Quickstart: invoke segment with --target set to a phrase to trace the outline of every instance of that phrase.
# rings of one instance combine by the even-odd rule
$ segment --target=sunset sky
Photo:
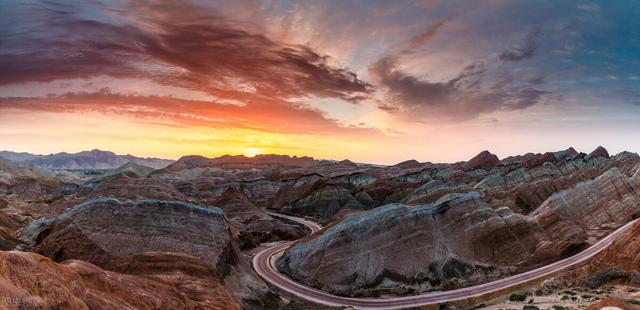
[[[123,154],[175,158],[189,154],[205,155],[274,153],[392,164],[407,159],[438,162],[465,160],[487,148],[501,157],[529,152],[555,151],[572,146],[585,153],[602,144],[612,153],[640,150],[640,1],[178,1],[156,5],[143,1],[98,1],[81,4],[52,1],[0,1],[0,149],[35,153],[74,152],[97,148]]]

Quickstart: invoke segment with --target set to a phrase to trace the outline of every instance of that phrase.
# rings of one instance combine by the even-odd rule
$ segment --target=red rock
[[[527,159],[522,162],[522,166],[526,168],[531,168],[539,166],[546,162],[554,162],[556,159],[554,153],[548,152],[547,153],[541,154],[537,154],[531,158]]]
[[[485,150],[463,164],[462,167],[463,170],[467,170],[480,169],[489,170],[499,163],[500,161],[497,156]]]
[[[285,155],[261,154],[254,157],[246,157],[242,155],[231,156],[227,155],[215,158],[208,158],[201,156],[184,156],[174,163],[161,170],[173,171],[173,172],[185,169],[190,169],[198,167],[214,167],[224,169],[257,169],[280,168],[286,168],[307,167],[318,163],[318,161],[310,157],[292,157]]]
[[[159,253],[148,253],[142,256],[128,258],[121,266],[134,272],[126,274],[104,270],[88,262],[77,260],[70,260],[59,264],[36,253],[14,252],[0,252],[0,298],[3,302],[3,307],[9,306],[4,301],[16,302],[16,308],[37,309],[117,309],[241,309],[240,305],[216,277],[212,269],[202,262],[189,256]]]
[[[528,154],[511,156],[505,158],[501,160],[501,163],[505,165],[517,164],[521,163],[526,160],[530,159],[534,157],[539,154],[530,153],[526,153]]]
[[[562,160],[574,157],[580,154],[572,147],[569,148],[565,150],[556,152],[553,153],[557,160],[561,161]]]
[[[89,201],[77,206],[58,217],[36,221],[26,228],[22,234],[24,239],[34,241],[34,250],[56,261],[79,259],[93,263],[102,268],[111,268],[130,255],[141,255],[146,252],[171,252],[194,257],[201,260],[213,270],[216,276],[228,286],[236,298],[244,303],[260,303],[270,301],[267,287],[242,258],[241,254],[231,235],[228,219],[219,208],[205,208],[187,203],[171,201],[144,200],[136,202],[104,198]]]
[[[417,167],[421,165],[418,161],[411,159],[413,160],[409,160],[398,163],[399,164],[393,165],[399,168],[410,168]]]
[[[592,157],[602,157],[609,158],[610,156],[608,152],[604,147],[600,146],[593,151],[589,154]]]

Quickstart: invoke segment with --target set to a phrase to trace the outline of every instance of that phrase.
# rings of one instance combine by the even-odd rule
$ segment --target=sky
[[[176,159],[187,154],[209,155],[273,153],[390,164],[409,159],[437,162],[453,162],[467,159],[486,149],[502,158],[510,155],[561,150],[571,146],[586,153],[603,144],[612,154],[626,150],[640,153],[640,31],[640,1],[449,1],[177,1],[173,2],[125,1],[0,1],[0,149],[37,153],[74,152],[98,148],[118,153]]]

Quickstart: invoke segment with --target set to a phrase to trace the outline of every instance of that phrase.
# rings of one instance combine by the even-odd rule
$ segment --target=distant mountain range
[[[95,149],[90,151],[85,151],[77,153],[60,153],[45,155],[39,155],[28,153],[22,153],[7,151],[0,151],[0,157],[17,162],[25,162],[40,167],[50,169],[115,169],[128,163],[132,163],[157,169],[163,168],[174,162],[173,160],[154,158],[143,158],[130,155],[118,155],[112,152]]]

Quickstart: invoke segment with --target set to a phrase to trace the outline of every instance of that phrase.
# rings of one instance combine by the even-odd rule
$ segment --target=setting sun
[[[263,149],[259,148],[246,148],[244,151],[244,155],[248,157],[255,157],[255,156],[263,153]]]

